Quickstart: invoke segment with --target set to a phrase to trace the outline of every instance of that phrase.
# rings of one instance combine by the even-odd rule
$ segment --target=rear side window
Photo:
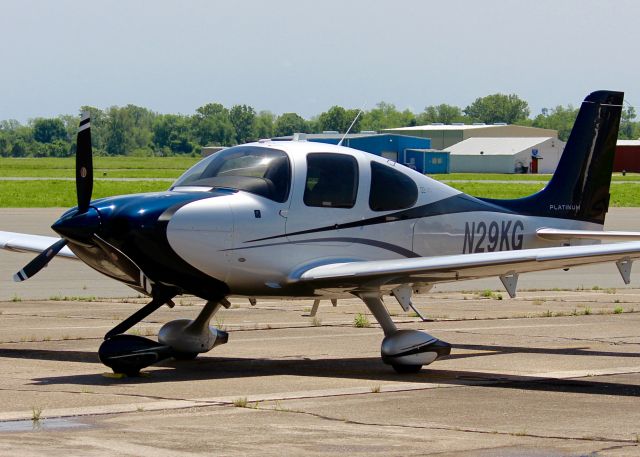
[[[307,155],[307,175],[304,196],[304,202],[306,206],[315,207],[351,208],[355,205],[358,185],[358,169],[357,162],[352,156],[340,154],[314,153]]]
[[[414,205],[417,200],[418,194],[418,190],[414,181],[404,174],[391,167],[380,164],[376,162],[371,162],[371,188],[369,202],[370,208],[374,211],[385,211],[406,209]]]

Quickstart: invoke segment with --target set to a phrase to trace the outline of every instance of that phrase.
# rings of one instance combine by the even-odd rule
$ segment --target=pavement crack
[[[636,439],[630,439],[599,437],[594,436],[582,437],[577,437],[557,435],[550,435],[531,433],[525,431],[511,432],[476,428],[441,425],[434,424],[428,425],[386,423],[360,421],[341,417],[335,417],[318,413],[296,409],[278,407],[274,408],[267,408],[257,406],[248,408],[257,410],[283,412],[304,415],[332,422],[341,422],[346,424],[375,427],[388,428],[396,428],[418,430],[427,430],[454,431],[473,434],[482,434],[523,437],[552,440],[563,440],[589,442],[618,443],[616,447],[638,446]]]
[[[631,444],[620,444],[599,449],[597,452],[603,452],[621,449],[624,449],[633,447],[637,447],[639,446],[638,442]]]
[[[589,343],[587,342],[611,345],[640,345],[640,342],[612,341],[607,339],[595,338],[584,338],[572,337],[554,336],[529,334],[521,335],[510,333],[502,333],[492,332],[490,336],[520,337],[525,336],[528,338],[533,338],[552,341],[562,340],[579,342],[584,343]],[[486,333],[474,331],[456,330],[450,332],[453,333],[480,336],[486,336]]]
[[[117,397],[126,398],[147,399],[151,401],[157,400],[160,401],[193,401],[193,399],[169,397],[154,395],[133,394],[123,393],[112,393],[88,391],[83,391],[59,389],[47,390],[48,393],[75,394],[90,395],[106,397]],[[0,388],[0,391],[17,392],[43,392],[37,389],[32,389]]]

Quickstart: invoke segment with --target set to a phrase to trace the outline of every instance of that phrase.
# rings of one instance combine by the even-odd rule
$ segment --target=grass
[[[55,181],[39,180],[18,182],[12,181],[0,181],[0,207],[10,208],[43,207],[71,207],[77,205],[75,183],[70,181]],[[167,190],[169,186],[167,182],[149,181],[123,182],[107,181],[98,181],[94,182],[93,199],[104,197],[134,193],[155,192]]]
[[[372,393],[380,393],[380,385],[375,385],[370,388],[370,389]]]
[[[215,316],[215,323],[216,323],[215,327],[219,329],[219,330],[226,331],[227,327],[226,327],[224,318],[220,316]]]
[[[620,314],[624,312],[624,309],[622,307],[618,306],[619,307],[615,307],[613,312],[615,313],[613,314]]]
[[[64,181],[46,178],[73,178],[75,174],[75,158],[0,158],[0,177],[31,177],[44,179],[31,181],[0,181],[0,207],[70,207],[76,205],[75,184],[71,181]],[[527,196],[540,190],[544,185],[540,181],[547,182],[551,175],[530,175],[483,173],[456,173],[431,176],[475,197],[512,199]],[[94,177],[99,178],[152,178],[175,179],[200,159],[190,157],[94,157]],[[160,191],[166,190],[171,183],[164,181],[140,181],[128,182],[97,180],[94,185],[93,198],[136,193]],[[612,185],[610,206],[627,207],[640,206],[640,174],[614,174],[612,179],[614,183],[623,181],[625,185]],[[512,181],[498,186],[486,180]],[[536,181],[530,183],[520,181]]]
[[[358,328],[367,328],[371,326],[371,324],[367,316],[361,313],[357,313],[354,319],[354,326]]]
[[[427,175],[439,181],[456,181],[465,180],[480,181],[487,180],[510,181],[547,181],[551,179],[552,174],[511,174],[489,173],[452,173],[448,174],[443,174]],[[621,182],[636,181],[640,182],[640,174],[636,173],[627,173],[625,177],[620,173],[614,173],[612,176],[612,182]]]
[[[458,183],[455,182],[447,184],[465,193],[478,197],[505,199],[510,199],[523,197],[537,192],[545,186],[539,184],[528,184],[518,183],[497,185],[494,183],[472,182],[462,182]]]
[[[481,298],[487,298],[499,300],[502,300],[503,298],[501,294],[493,291],[489,289],[486,289],[477,294]]]
[[[313,316],[313,317],[311,320],[311,322],[312,326],[317,327],[321,326],[322,324],[322,320],[321,318],[317,316]]]
[[[453,182],[448,184],[457,189],[465,193],[478,197],[502,199],[508,199],[519,198],[533,194],[542,189],[544,185],[538,184],[512,183],[496,185],[495,183],[484,183],[480,181],[479,182],[457,183]],[[623,185],[611,185],[611,195],[610,206],[619,207],[636,207],[640,206],[640,183],[626,183]]]
[[[233,400],[233,406],[242,408],[246,408],[247,406],[247,398],[245,397],[241,397]]]
[[[56,295],[54,296],[50,296],[49,299],[51,301],[77,301],[94,302],[99,300],[94,296],[68,296]]]
[[[178,175],[201,159],[200,157],[134,157],[121,156],[117,157],[93,157],[94,168],[96,172],[120,170],[175,170]],[[67,176],[73,177],[75,172],[75,157],[67,158],[0,158],[0,170],[2,170],[2,176],[39,176],[36,174],[32,175],[28,172],[36,173],[40,170],[44,170],[50,173],[57,173],[53,170],[67,170],[71,171]],[[46,174],[43,176],[55,176]]]
[[[33,422],[37,422],[40,421],[42,413],[42,408],[38,406],[33,406],[32,409],[32,414],[31,418]]]
[[[451,173],[449,174],[441,174],[427,175],[430,177],[437,180],[445,182],[450,181],[482,181],[487,180],[510,181],[547,181],[551,178],[551,174],[511,174],[489,173]],[[636,179],[640,180],[640,176]]]

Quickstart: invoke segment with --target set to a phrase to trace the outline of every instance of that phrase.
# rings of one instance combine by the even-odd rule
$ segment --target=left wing
[[[31,252],[40,253],[44,251],[60,240],[60,238],[11,232],[0,231],[0,249],[21,252]],[[57,254],[57,256],[78,260],[76,256],[69,248],[65,246]]]
[[[631,259],[640,258],[640,242],[626,242],[611,244],[530,249],[524,250],[451,255],[447,256],[414,258],[391,260],[342,262],[313,267],[291,278],[292,282],[303,282],[321,288],[337,287],[355,290],[360,290],[385,286],[418,283],[426,283],[430,284],[496,276],[500,276],[504,283],[504,277],[516,277],[520,273],[570,267],[588,264],[615,261],[626,284],[630,281]]]

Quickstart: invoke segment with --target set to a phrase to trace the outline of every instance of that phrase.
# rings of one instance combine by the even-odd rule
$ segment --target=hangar
[[[626,171],[627,172],[640,172],[640,139],[636,140],[618,140],[617,142],[614,163],[614,167],[613,171],[618,172]]]
[[[461,173],[479,172],[492,173],[553,173],[560,159],[565,143],[553,137],[535,137],[493,138],[473,137],[447,148],[450,153],[450,171]]]
[[[557,131],[554,130],[500,123],[494,124],[484,124],[480,123],[472,124],[455,123],[450,125],[440,124],[431,124],[427,125],[386,129],[382,130],[382,133],[386,133],[402,135],[407,135],[426,138],[431,138],[431,148],[443,150],[447,149],[451,146],[473,137],[487,137],[491,138],[508,137],[544,137],[557,138]]]
[[[320,134],[295,134],[300,140],[304,139],[308,141],[336,144],[344,137],[343,145],[349,147],[381,156],[400,163],[423,173],[436,174],[449,172],[449,152],[431,149],[431,142],[430,138],[394,134],[360,133],[344,135],[337,132],[325,132]],[[274,140],[291,140],[293,136],[274,138]]]

